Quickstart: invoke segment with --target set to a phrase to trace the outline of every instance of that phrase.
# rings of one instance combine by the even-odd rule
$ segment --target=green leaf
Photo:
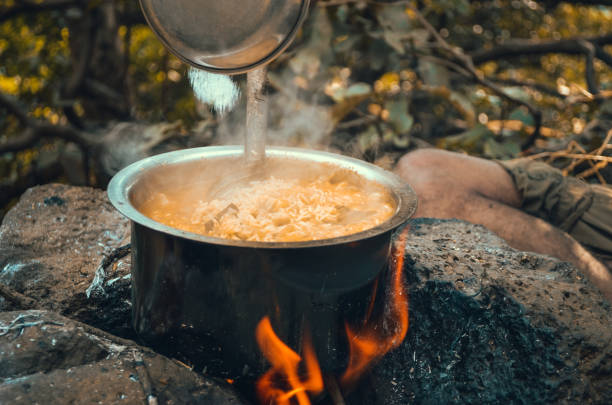
[[[534,120],[533,118],[528,112],[525,108],[520,107],[515,109],[510,113],[509,118],[511,120],[517,120],[522,122],[527,125],[531,126],[534,125]]]
[[[402,99],[397,101],[390,101],[385,103],[385,107],[389,112],[389,122],[397,133],[402,134],[407,133],[412,127],[414,123],[414,118],[409,114],[408,109],[408,103],[406,99]]]
[[[395,148],[400,149],[407,149],[410,145],[410,136],[398,134],[393,128],[385,127],[383,131],[383,138],[382,136],[383,142],[387,145],[391,145]]]
[[[370,150],[379,148],[380,142],[380,137],[376,128],[371,124],[367,129],[359,134],[357,143],[360,150],[364,153]]]
[[[494,159],[502,159],[513,158],[517,156],[520,152],[520,146],[518,143],[510,141],[502,143],[498,142],[492,138],[488,138],[484,141],[483,148],[483,152],[484,156]]]
[[[405,52],[404,46],[402,40],[404,36],[403,34],[388,30],[384,30],[383,37],[387,44],[391,46],[398,54],[403,55]]]
[[[476,115],[476,111],[471,101],[464,95],[455,91],[450,90],[449,100],[454,106],[462,115],[469,124],[472,125],[475,123]]]
[[[334,90],[331,96],[335,102],[339,103],[347,99],[356,98],[360,98],[370,96],[372,89],[370,85],[366,83],[356,83],[346,88],[340,87]]]
[[[405,12],[406,7],[403,5],[386,5],[379,10],[376,16],[379,23],[383,30],[383,37],[386,43],[394,49],[398,54],[403,55],[405,52],[403,41],[409,38],[413,27]]]
[[[474,127],[460,134],[443,138],[437,143],[438,147],[449,150],[462,150],[471,153],[480,153],[480,147],[487,138],[492,138],[495,136],[493,132],[489,130],[486,126],[479,124]]]
[[[310,79],[314,78],[321,70],[322,61],[329,58],[332,50],[331,43],[333,36],[333,29],[327,11],[323,8],[317,7],[310,19],[312,26],[309,31],[311,35],[306,45],[299,48],[294,57],[290,59],[289,64],[294,73],[305,76]]]
[[[439,86],[450,87],[450,82],[449,73],[447,68],[436,63],[424,59],[420,59],[418,63],[418,68],[419,72],[425,83],[431,86]]]
[[[356,83],[352,85],[346,90],[344,97],[346,98],[358,96],[367,95],[371,93],[372,89],[370,85],[366,83]]]
[[[505,87],[502,89],[504,93],[516,99],[520,100],[524,102],[528,102],[530,98],[528,93],[521,87]]]

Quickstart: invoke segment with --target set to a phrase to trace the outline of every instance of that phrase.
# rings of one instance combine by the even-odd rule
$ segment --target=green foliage
[[[19,97],[24,102],[30,105],[34,116],[47,118],[57,122],[59,117],[54,109],[58,87],[70,69],[69,46],[69,31],[62,23],[61,17],[55,20],[39,16],[26,18],[20,17],[8,21],[0,25],[0,91]]]
[[[327,8],[321,1],[313,9],[296,42],[270,69],[270,78],[277,90],[284,87],[306,104],[315,104],[329,109],[334,124],[357,122],[337,131],[349,136],[363,153],[382,148],[401,150],[411,146],[410,138],[418,137],[438,146],[497,158],[515,156],[528,131],[524,128],[533,124],[533,117],[521,108],[466,76],[448,52],[439,48],[412,9],[417,3],[352,2]],[[470,1],[464,0],[425,0],[418,2],[420,12],[449,44],[469,52],[491,48],[510,39],[553,39],[600,35],[612,27],[612,14],[609,8],[564,4],[547,10],[544,3],[527,0]],[[0,24],[0,92],[16,95],[27,108],[30,115],[56,123],[67,123],[61,91],[76,68],[70,45],[77,35],[70,24],[71,8],[20,15]],[[132,117],[144,121],[181,121],[190,127],[202,118],[186,79],[186,66],[167,52],[147,26],[124,17],[134,6],[130,2],[118,1],[116,5],[121,22],[115,34],[129,62],[125,86],[130,96]],[[501,59],[478,66],[479,73],[491,79],[499,79],[502,90],[513,97],[530,103],[542,111],[544,127],[567,134],[579,132],[600,112],[595,104],[571,104],[538,88],[504,84],[502,80],[531,81],[567,96],[581,95],[586,87],[584,56],[550,54],[516,59]],[[600,89],[612,89],[611,67],[597,61],[595,69]],[[21,130],[15,121],[0,110],[1,139],[6,139]],[[507,120],[525,123],[522,128],[497,131],[490,123]],[[89,118],[80,106],[81,99],[73,106],[85,122]],[[0,2],[0,11],[16,5],[13,0]],[[88,2],[89,10],[101,8],[104,2]]]
[[[441,147],[497,158],[506,158],[516,156],[534,124],[534,118],[524,109],[495,93],[491,88],[477,84],[449,54],[436,45],[411,8],[405,4],[358,3],[315,9],[305,27],[301,43],[294,46],[295,52],[287,65],[275,64],[274,71],[291,70],[292,75],[281,73],[287,83],[300,83],[301,89],[312,93],[323,92],[329,97],[326,101],[332,105],[336,122],[370,116],[378,121],[376,125],[366,124],[352,129],[359,149],[409,146],[403,135],[417,136]],[[506,1],[478,2],[434,0],[422,2],[421,12],[451,46],[461,47],[467,52],[495,47],[497,43],[513,39],[555,39],[602,35],[612,20],[610,10],[603,7],[588,7],[563,4],[549,11],[535,1]],[[596,105],[570,103],[557,96],[552,96],[541,88],[548,88],[565,96],[577,96],[586,90],[584,56],[557,54],[498,60],[481,65],[479,74],[498,81],[502,91],[509,96],[535,106],[543,115],[543,125],[547,133],[578,133],[599,113]],[[612,73],[609,67],[598,61],[595,66],[598,84],[604,89],[612,85]],[[519,121],[525,125],[504,127],[503,133],[488,122]],[[535,83],[539,86],[503,85],[506,80]]]

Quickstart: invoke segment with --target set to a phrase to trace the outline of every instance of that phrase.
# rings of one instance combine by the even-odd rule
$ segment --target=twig
[[[612,157],[590,154],[586,154],[568,153],[564,150],[562,151],[548,152],[544,152],[528,156],[529,159],[537,159],[547,157],[552,157],[557,158],[561,157],[566,158],[585,159],[589,159],[597,161],[601,161],[609,163],[612,163]]]
[[[22,135],[11,138],[7,141],[0,143],[0,154],[3,153],[19,151],[33,145],[39,140],[44,137],[54,137],[75,143],[85,149],[97,146],[101,144],[100,138],[85,132],[83,132],[71,127],[59,125],[53,125],[46,122],[34,119],[28,116],[17,100],[5,94],[0,93],[0,107],[3,107],[16,117],[22,125],[26,128]]]
[[[346,404],[343,397],[340,389],[335,377],[331,375],[325,377],[325,385],[332,401],[334,405],[344,405]]]
[[[0,322],[0,329],[3,332],[0,332],[0,336],[4,336],[8,334],[11,330],[22,330],[26,328],[44,324],[49,324],[59,326],[64,326],[64,324],[59,322],[53,321],[40,320],[31,322],[26,322],[29,318],[37,319],[41,318],[39,314],[20,314],[7,325],[5,325]]]
[[[595,165],[594,165],[589,169],[587,169],[582,172],[575,175],[575,177],[580,178],[585,178],[595,174],[600,182],[600,183],[605,184],[607,183],[599,171],[607,166],[607,162],[600,162]]]
[[[604,151],[605,150],[612,146],[610,143],[612,139],[612,129],[610,130],[609,130],[606,136],[606,137],[602,143],[602,145],[597,149],[595,153],[599,155],[601,155]]]
[[[557,159],[565,158],[573,160],[562,171],[563,175],[566,176],[582,163],[587,161],[590,167],[575,175],[578,178],[584,178],[595,175],[601,184],[607,184],[605,178],[601,175],[600,170],[606,167],[608,163],[612,163],[612,157],[602,155],[604,152],[612,149],[612,130],[609,130],[601,145],[596,149],[590,152],[586,152],[586,150],[575,141],[570,141],[564,150],[538,153],[527,157],[530,159],[535,160],[535,159],[548,158],[546,162],[550,163]],[[575,153],[576,150],[581,153]],[[592,163],[596,161],[599,163]]]
[[[587,177],[594,173],[590,170],[592,169],[602,184],[606,183],[605,181],[599,172],[599,170],[607,165],[607,162],[600,162],[596,165],[593,164],[592,161],[585,158],[581,158],[576,160],[563,170],[564,175],[566,175],[571,171],[578,165],[587,160],[591,166],[588,175],[584,172],[576,177]],[[611,139],[612,141],[612,130],[609,130],[605,138],[600,147],[591,152],[591,154],[598,155],[602,155],[605,150],[612,148]],[[573,148],[578,149],[584,156],[589,154],[576,142],[572,140],[566,149],[569,152]]]
[[[602,175],[599,173],[599,169],[604,167],[608,164],[605,162],[600,162],[595,165],[592,161],[587,159],[582,158],[580,159],[575,159],[566,167],[562,171],[564,176],[566,176],[573,171],[575,167],[582,163],[582,162],[587,161],[591,168],[583,172],[579,175],[575,176],[581,178],[587,177],[594,173],[602,184],[606,184],[606,182]],[[572,148],[576,149],[583,154],[587,154],[587,151],[579,145],[576,141],[572,140],[568,145],[566,149],[569,154]],[[587,174],[586,172],[593,170],[593,171]],[[550,160],[555,158],[549,158]]]
[[[497,83],[508,86],[515,86],[526,87],[531,88],[545,94],[561,99],[566,99],[567,96],[560,94],[555,88],[536,82],[532,80],[523,81],[512,79],[492,78],[491,80]]]
[[[126,244],[126,245],[119,247],[115,249],[109,254],[104,257],[95,272],[92,282],[86,291],[86,295],[88,300],[93,292],[97,292],[103,295],[107,294],[104,289],[104,282],[106,275],[105,269],[111,265],[112,263],[121,258],[124,257],[131,252],[131,244]]]
[[[523,150],[527,149],[532,146],[536,139],[539,135],[542,122],[542,115],[540,111],[536,109],[529,103],[512,96],[503,91],[504,90],[488,79],[480,72],[476,70],[474,63],[471,57],[459,48],[451,46],[425,18],[419,11],[411,5],[407,3],[406,7],[412,11],[419,21],[434,38],[439,45],[453,56],[455,60],[459,62],[472,76],[476,82],[490,89],[499,96],[517,104],[525,106],[534,119],[534,128],[527,141],[522,146]]]
[[[573,161],[570,165],[563,169],[563,173],[564,175],[568,175],[575,167],[583,162],[588,159],[582,158],[581,159],[577,159]],[[566,149],[568,153],[574,148],[578,150],[579,152],[583,154],[587,154],[587,151],[579,145],[576,141],[572,140],[571,140],[568,145]]]
[[[62,97],[67,100],[73,100],[73,102],[66,104],[63,109],[66,116],[70,123],[79,129],[83,129],[84,125],[74,108],[74,99],[80,89],[81,89],[87,75],[88,71],[93,55],[94,48],[93,44],[96,32],[97,25],[93,23],[91,10],[87,10],[84,18],[85,30],[86,34],[84,39],[81,40],[80,55],[73,70],[73,73],[66,84],[64,93]]]
[[[375,122],[379,119],[378,118],[373,116],[367,116],[363,117],[357,118],[356,119],[339,123],[336,127],[336,129],[347,129],[355,127],[358,127],[370,124]]]
[[[34,0],[20,0],[17,5],[10,7],[5,7],[0,9],[0,23],[8,19],[24,13],[36,13],[51,10],[63,9],[78,5],[84,1],[80,0],[48,0],[44,1]]]
[[[514,40],[497,46],[491,49],[485,49],[470,53],[475,64],[479,65],[489,61],[503,58],[514,57],[529,55],[541,55],[553,53],[574,54],[584,54],[585,50],[581,44],[585,42],[591,44],[594,48],[595,56],[599,59],[608,64],[612,61],[608,54],[601,48],[602,46],[612,44],[612,32],[607,34],[595,37],[571,38],[556,40]]]
[[[0,296],[11,302],[16,305],[22,309],[31,309],[36,307],[36,301],[20,293],[1,283],[0,284]]]
[[[134,349],[132,353],[134,360],[134,364],[138,375],[139,381],[143,389],[144,394],[148,405],[157,405],[158,401],[154,391],[154,388],[149,374],[141,353],[138,350]]]

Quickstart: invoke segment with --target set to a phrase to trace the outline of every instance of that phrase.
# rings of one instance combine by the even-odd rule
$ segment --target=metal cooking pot
[[[292,148],[267,148],[267,159],[285,158],[303,162],[305,168],[322,163],[338,165],[384,186],[397,204],[396,212],[389,220],[371,229],[355,234],[324,240],[293,242],[255,242],[214,238],[171,228],[144,216],[138,208],[151,193],[173,189],[181,182],[190,183],[186,175],[213,183],[231,172],[243,157],[243,146],[219,146],[176,151],[144,159],[120,171],[109,184],[108,195],[114,206],[132,222],[132,322],[137,333],[150,344],[195,363],[206,364],[213,373],[233,378],[258,376],[265,370],[266,364],[255,342],[254,333],[257,323],[267,315],[279,337],[299,353],[304,330],[309,329],[322,369],[330,371],[346,367],[347,350],[344,321],[357,322],[363,318],[375,292],[376,281],[387,264],[392,233],[412,215],[416,208],[416,196],[410,187],[395,175],[363,161],[330,153]],[[191,189],[202,185],[184,184]]]
[[[184,61],[198,68],[218,73],[232,74],[243,73],[270,61],[280,54],[292,41],[306,16],[310,0],[144,0],[140,0],[145,18],[154,31],[167,48]]]

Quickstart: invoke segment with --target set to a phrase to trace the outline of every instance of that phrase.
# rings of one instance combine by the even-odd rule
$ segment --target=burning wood
[[[268,317],[264,317],[257,326],[256,333],[256,339],[265,357],[271,363],[272,367],[257,383],[257,391],[260,401],[264,404],[289,405],[294,397],[299,405],[309,405],[310,403],[307,392],[317,394],[321,392],[324,386],[321,371],[308,336],[305,336],[304,345],[304,360],[296,353],[279,339],[272,327]],[[302,362],[306,371],[300,377],[299,368]]]
[[[371,366],[388,352],[401,344],[407,334],[409,323],[409,300],[403,281],[404,253],[409,230],[409,225],[403,229],[396,242],[393,253],[392,280],[389,297],[383,319],[374,321],[370,319],[372,311],[370,305],[365,321],[359,329],[346,324],[346,332],[349,342],[350,352],[347,368],[340,379],[340,386],[346,390],[350,388],[364,373]],[[257,381],[257,395],[263,405],[289,405],[293,403],[300,405],[311,405],[308,393],[316,395],[323,391],[324,387],[322,373],[307,332],[304,337],[304,359],[284,343],[275,333],[268,317],[264,317],[257,326],[256,339],[261,350],[265,357],[271,364],[272,368]],[[390,324],[394,326],[389,334],[383,324]],[[329,394],[338,397],[340,391],[336,385],[334,392]],[[335,377],[325,378],[336,382]],[[299,373],[302,366],[306,372]],[[340,402],[336,397],[335,402]]]
[[[382,357],[388,352],[401,344],[407,333],[409,325],[409,298],[403,286],[403,279],[404,255],[407,237],[410,227],[406,226],[399,236],[394,246],[392,283],[389,306],[389,319],[395,328],[390,335],[386,335],[382,323],[384,319],[373,323],[368,316],[363,325],[358,331],[346,323],[346,331],[349,341],[350,350],[349,363],[347,369],[341,378],[341,385],[350,386],[376,361]]]

